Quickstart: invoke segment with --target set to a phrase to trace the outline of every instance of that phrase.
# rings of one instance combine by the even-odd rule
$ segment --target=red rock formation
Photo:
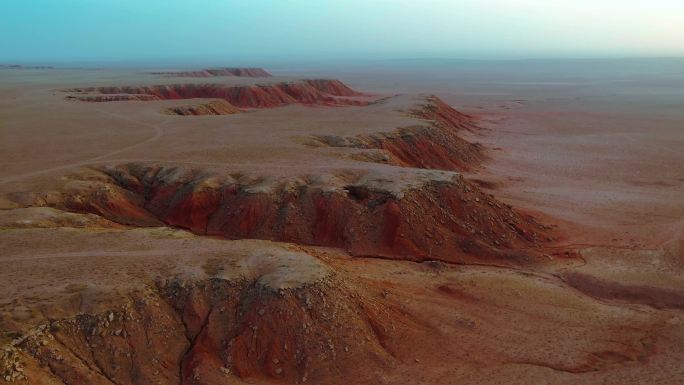
[[[218,100],[203,104],[188,106],[173,107],[166,110],[168,114],[185,116],[194,115],[226,115],[240,113],[244,111],[224,100]]]
[[[284,82],[267,85],[237,86],[230,86],[218,84],[185,84],[129,87],[108,87],[73,89],[66,91],[81,93],[73,97],[80,100],[93,101],[99,101],[99,95],[120,95],[124,94],[137,95],[148,95],[149,97],[163,100],[170,99],[209,98],[223,99],[235,106],[242,108],[271,108],[291,104],[324,105],[332,106],[341,105],[367,105],[369,102],[340,97],[336,94],[356,93],[337,81],[330,81],[329,90],[335,94],[322,91],[318,88],[325,88],[326,81],[318,80],[315,87],[306,81],[294,82]]]
[[[351,147],[383,150],[390,155],[385,161],[395,165],[406,167],[460,171],[465,171],[480,163],[484,158],[483,149],[481,145],[468,142],[457,134],[462,130],[470,130],[476,127],[475,118],[457,111],[436,97],[429,97],[427,103],[419,109],[409,112],[412,116],[428,120],[431,125],[405,127],[389,132],[351,137],[327,136],[317,136],[308,144],[336,147]]]
[[[320,378],[333,379],[338,377],[329,371],[334,367],[347,371],[360,364],[378,360],[384,366],[389,365],[394,359],[384,350],[367,318],[372,314],[364,311],[364,306],[349,298],[354,294],[339,281],[339,287],[317,285],[313,287],[283,294],[258,286],[246,287],[222,283],[211,285],[206,284],[188,288],[173,286],[166,288],[167,296],[175,298],[179,310],[184,310],[183,319],[188,328],[188,334],[193,343],[181,362],[181,372],[184,380],[200,379],[195,383],[208,384],[218,383],[227,372],[242,379],[248,378],[265,380],[274,379],[294,383]],[[356,346],[352,355],[348,353],[352,341],[359,343],[366,341],[362,346]],[[326,313],[335,315],[335,325],[324,319]],[[209,377],[212,373],[219,378]],[[215,311],[223,307],[225,311]],[[225,340],[230,342],[226,347]]]
[[[197,71],[181,71],[159,72],[153,72],[150,74],[181,77],[207,77],[226,76],[249,77],[269,77],[273,76],[262,68],[238,67],[227,67],[225,68],[206,69]]]
[[[325,93],[336,96],[344,96],[348,97],[355,96],[359,96],[364,95],[352,89],[340,81],[339,80],[317,79],[309,79],[303,81],[318,90]]]
[[[18,343],[23,351],[7,350],[12,382],[25,378],[29,383],[146,385],[151,384],[192,384],[196,385],[275,382],[292,383],[346,383],[353,374],[356,383],[376,384],[398,361],[386,350],[388,324],[407,318],[389,306],[379,308],[375,299],[367,300],[368,290],[363,293],[331,276],[323,281],[300,287],[277,290],[252,281],[231,281],[215,278],[198,281],[164,281],[145,293],[132,293],[129,302],[101,314],[83,314],[71,319],[51,320],[48,326],[38,327]],[[21,365],[13,360],[21,354]]]
[[[211,69],[207,71],[215,75],[218,74],[229,73],[234,76],[245,77],[269,77],[273,76],[262,68],[223,68],[221,69]]]
[[[439,126],[443,128],[447,128],[456,131],[463,129],[470,130],[477,128],[476,119],[472,116],[458,111],[436,96],[431,96],[427,98],[428,102],[419,109],[411,111],[410,114],[416,117],[432,121]]]
[[[362,176],[343,185],[309,185],[306,178],[276,180],[265,187],[254,181],[238,181],[226,176],[205,175],[195,171],[131,165],[122,167],[104,169],[101,178],[54,199],[48,205],[72,211],[94,213],[118,223],[141,226],[157,226],[161,223],[190,230],[198,234],[216,235],[231,239],[249,238],[275,240],[301,244],[340,247],[355,255],[414,260],[440,260],[453,263],[482,263],[498,265],[519,265],[533,262],[532,254],[518,250],[528,249],[539,241],[544,228],[533,220],[520,214],[486,194],[459,176],[452,179],[428,179],[409,185],[395,184],[380,177]]]
[[[139,94],[120,94],[118,95],[79,95],[73,96],[73,95],[65,97],[69,100],[75,100],[89,102],[103,102],[126,101],[144,101],[159,100],[159,98],[153,95]]]

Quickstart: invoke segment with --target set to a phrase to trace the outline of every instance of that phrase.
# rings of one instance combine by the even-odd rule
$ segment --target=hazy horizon
[[[301,0],[285,2],[258,0],[248,2],[201,0],[190,3],[170,0],[100,2],[92,0],[10,0],[4,2],[4,11],[0,19],[0,63],[55,64],[144,64],[163,63],[171,65],[225,63],[240,65],[275,62],[343,60],[460,59],[486,60],[684,57],[684,3],[672,0],[656,0],[651,2],[606,0],[602,1],[578,0],[570,3],[559,0],[473,0],[445,1],[333,0],[311,3]]]

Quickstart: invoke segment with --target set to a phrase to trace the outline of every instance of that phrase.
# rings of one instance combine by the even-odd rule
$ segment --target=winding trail
[[[63,170],[84,166],[133,149],[157,140],[163,136],[163,131],[162,126],[168,122],[169,118],[165,118],[160,124],[151,124],[138,121],[123,115],[101,110],[95,111],[135,124],[151,128],[154,130],[154,135],[151,137],[138,142],[112,151],[105,154],[94,157],[84,160],[68,164],[17,175],[7,177],[0,180],[0,185],[8,183],[15,182],[28,178],[53,172]]]

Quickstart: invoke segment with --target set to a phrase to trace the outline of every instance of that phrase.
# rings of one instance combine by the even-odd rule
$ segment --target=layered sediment
[[[467,171],[478,165],[485,157],[483,148],[480,144],[468,142],[458,134],[465,130],[473,130],[477,128],[477,123],[475,117],[460,112],[451,107],[435,96],[428,98],[426,103],[419,108],[409,111],[410,116],[425,120],[430,124],[403,127],[390,131],[367,135],[360,135],[349,137],[344,137],[332,135],[319,135],[310,137],[305,143],[314,146],[345,147],[382,150],[388,157],[368,157],[364,159],[406,167],[460,171]]]
[[[297,383],[328,381],[341,383],[363,365],[364,371],[356,380],[372,384],[397,363],[386,344],[388,326],[400,320],[401,314],[379,306],[367,297],[372,294],[337,278],[328,268],[311,256],[300,253],[297,257],[317,271],[304,279],[287,281],[286,273],[281,272],[279,277],[268,278],[262,260],[245,266],[257,274],[254,280],[246,276],[230,279],[223,277],[221,261],[214,261],[214,268],[208,270],[209,277],[200,279],[159,278],[149,286],[142,286],[110,304],[108,310],[96,313],[82,313],[71,317],[49,320],[15,337],[3,348],[0,358],[1,381],[58,384],[192,384],[247,383],[254,381]]]
[[[367,105],[368,101],[357,99],[349,97],[362,95],[347,87],[341,82],[334,80],[318,80],[314,81],[283,82],[264,85],[234,86],[218,84],[184,84],[145,86],[102,87],[80,88],[65,90],[73,94],[67,97],[83,101],[98,102],[129,99],[119,99],[124,95],[128,95],[135,100],[168,100],[200,98],[222,99],[239,108],[270,108],[294,104],[334,106],[353,105],[360,106]]]
[[[214,68],[195,71],[177,71],[157,72],[153,72],[150,74],[178,77],[216,77],[225,76],[248,77],[271,77],[272,75],[262,68],[254,67],[227,67],[225,68]]]
[[[440,260],[452,263],[478,263],[498,265],[518,265],[533,264],[537,258],[532,250],[534,245],[544,241],[545,228],[530,217],[519,213],[486,194],[457,174],[434,175],[427,171],[410,182],[390,181],[381,175],[367,174],[307,175],[295,178],[214,174],[196,170],[129,164],[98,169],[69,184],[64,192],[15,194],[14,198],[19,204],[29,206],[48,206],[75,212],[96,214],[116,223],[134,226],[154,226],[165,225],[187,229],[197,234],[219,236],[230,239],[266,239],[310,245],[339,247],[349,251],[352,255],[411,260]]]
[[[231,104],[224,100],[219,100],[197,105],[173,107],[166,110],[166,113],[173,115],[189,116],[206,115],[229,115],[244,112],[241,109]]]
[[[307,84],[321,92],[336,96],[343,96],[347,97],[358,96],[363,96],[363,94],[352,89],[348,86],[342,82],[338,80],[322,79],[308,79],[302,81]]]
[[[87,102],[105,102],[128,101],[147,101],[160,100],[158,96],[153,95],[143,94],[111,94],[107,95],[70,95],[66,97],[66,99]]]

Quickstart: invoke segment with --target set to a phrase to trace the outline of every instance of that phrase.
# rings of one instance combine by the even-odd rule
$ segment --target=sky
[[[265,61],[363,59],[438,58],[486,59],[641,57],[684,57],[684,0],[238,0],[3,0],[0,15],[0,63],[70,63],[87,62],[138,63],[225,62],[249,64]]]

